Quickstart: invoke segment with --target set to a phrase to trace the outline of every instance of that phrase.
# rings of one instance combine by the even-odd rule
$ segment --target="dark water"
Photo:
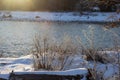
[[[94,45],[94,46],[98,47],[102,47],[106,48],[113,47],[114,41],[115,40],[120,36],[120,28],[112,28],[108,30],[106,30],[103,26],[106,24],[95,24],[91,23],[87,24],[83,23],[73,22],[69,23],[69,22],[50,22],[27,22],[9,21],[0,21],[0,52],[5,54],[9,56],[16,56],[26,54],[30,52],[28,50],[30,49],[33,42],[33,39],[36,34],[45,35],[45,34],[49,34],[50,37],[55,36],[59,41],[59,38],[66,34],[70,36],[71,36],[74,40],[76,36],[82,37],[81,38],[83,43],[86,44],[87,44],[88,40],[86,37],[86,35],[89,39],[93,37],[91,36],[93,33],[94,41],[93,39]]]

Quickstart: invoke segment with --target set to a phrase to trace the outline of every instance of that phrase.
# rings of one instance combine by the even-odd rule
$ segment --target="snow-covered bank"
[[[17,74],[44,74],[59,75],[78,75],[76,74],[83,75],[87,75],[87,73],[88,73],[86,68],[80,68],[63,71],[58,72],[60,71],[43,71],[45,70],[41,71],[33,71],[32,64],[32,60],[31,55],[28,55],[28,56],[17,58],[0,58],[0,65],[1,63],[0,68],[0,78],[8,79],[10,74],[8,73],[12,73],[10,72],[14,71],[16,75]]]
[[[107,13],[103,12],[102,13],[98,12],[89,13],[85,13],[85,15],[80,15],[80,13],[72,12],[23,12],[19,11],[21,12],[17,11],[16,12],[14,11],[0,11],[0,20],[10,20],[17,21],[15,20],[22,21],[65,21],[69,22],[72,21],[87,22],[104,22],[119,21],[120,19],[120,14],[118,14],[114,12]]]
[[[32,66],[31,68],[32,64],[31,66],[32,62],[31,55],[28,55],[28,56],[17,58],[0,58],[0,78],[8,79],[9,77],[9,73],[13,71],[12,70],[21,72],[22,71],[32,71]]]
[[[71,76],[75,75],[79,75],[86,74],[88,73],[86,68],[76,68],[78,69],[74,69],[63,71],[41,71],[27,72],[16,72],[14,73],[18,75],[23,74],[46,74],[59,75],[73,75]]]
[[[74,58],[73,62],[66,71],[60,71],[62,72],[57,71],[53,71],[49,72],[44,70],[41,71],[40,69],[40,72],[33,72],[32,62],[32,58],[31,55],[28,55],[28,56],[17,58],[0,58],[0,78],[6,78],[4,79],[8,78],[10,71],[11,73],[13,69],[15,73],[18,74],[30,74],[29,72],[36,74],[56,74],[56,73],[60,75],[64,75],[68,74],[71,75],[82,74],[86,74],[87,72],[87,70],[85,69],[89,68],[93,68],[95,63],[91,61],[86,61],[83,57],[82,55],[78,55],[74,56]],[[111,58],[115,59],[114,62],[110,62],[105,64],[97,62],[96,66],[96,70],[99,75],[98,77],[104,77],[105,80],[112,80],[110,79],[114,80],[114,79],[119,72],[119,65],[117,63],[118,59],[117,61],[118,52],[112,51],[107,51],[102,53],[107,53],[107,55],[108,53],[107,58],[111,57],[109,58],[113,57]]]

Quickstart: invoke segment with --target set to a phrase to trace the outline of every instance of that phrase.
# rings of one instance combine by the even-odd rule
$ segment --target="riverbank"
[[[0,58],[0,65],[1,63],[0,70],[0,78],[3,78],[8,79],[9,77],[9,73],[13,71],[16,72],[34,72],[33,65],[32,55],[28,55],[26,56],[25,56],[17,58]],[[103,63],[97,62],[96,65],[96,71],[98,72],[99,76],[99,77],[103,77],[106,80],[115,80],[113,79],[117,78],[117,74],[119,73],[119,68],[117,62],[116,64],[117,60],[117,55],[120,53],[113,51],[105,51],[105,53],[106,53],[108,57],[107,58],[111,60],[109,61],[114,61],[114,63],[110,62],[105,64]],[[82,55],[77,55],[73,56],[74,58],[72,64],[70,65],[68,70],[70,70],[80,68],[86,68],[84,69],[90,68],[94,68],[94,63],[95,65],[94,61],[88,61],[83,58]],[[47,70],[45,70],[42,69],[38,71],[42,71],[43,75]],[[53,73],[47,72],[51,74]],[[83,79],[81,80],[85,80],[87,79]],[[74,72],[73,74],[75,74]],[[104,51],[103,52],[104,54]]]
[[[80,13],[76,12],[25,12],[19,11],[21,12],[17,11],[0,11],[0,20],[2,21],[6,20],[13,21],[35,21],[35,22],[39,21],[37,22],[42,21],[53,21],[60,22],[58,21],[63,22],[81,22],[85,23],[84,22],[88,23],[92,22],[90,23],[102,23],[111,22],[115,22],[119,23],[120,19],[120,14],[118,14],[114,12],[104,13],[106,12],[99,13],[101,12],[94,12],[90,13],[86,12],[82,15]]]

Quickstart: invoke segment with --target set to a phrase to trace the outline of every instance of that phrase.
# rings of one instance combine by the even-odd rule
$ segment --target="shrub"
[[[85,59],[88,61],[92,61],[104,63],[108,63],[110,61],[107,59],[107,55],[104,53],[105,54],[102,53],[103,49],[101,48],[96,48],[94,45],[94,40],[95,42],[94,35],[94,27],[90,27],[90,29],[88,30],[90,30],[88,34],[86,33],[88,32],[84,32],[84,35],[87,41],[87,45],[83,44],[81,38],[79,37],[77,37],[77,40],[79,44],[81,49],[81,53],[83,54]]]
[[[54,40],[49,37],[43,36],[45,37],[36,36],[34,40],[34,45],[32,50],[33,58],[33,66],[35,70],[43,69],[48,70],[65,70],[66,67],[71,64],[73,59],[71,58],[73,58],[72,55],[76,53],[77,53],[77,47],[71,39],[70,37],[66,36],[59,42]]]

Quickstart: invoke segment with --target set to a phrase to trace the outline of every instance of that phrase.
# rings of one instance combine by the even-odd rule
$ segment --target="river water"
[[[73,40],[74,38],[79,36],[82,40],[83,43],[87,45],[87,41],[86,36],[89,38],[91,38],[91,35],[94,35],[94,40],[93,40],[95,48],[96,47],[100,47],[109,48],[114,46],[114,42],[120,35],[120,27],[116,28],[112,28],[108,30],[103,27],[107,24],[100,24],[88,23],[70,22],[30,22],[12,21],[0,21],[0,53],[3,53],[8,56],[18,56],[26,54],[29,54],[29,51],[32,46],[34,36],[37,34],[43,35],[48,34],[52,38],[54,35],[58,40],[65,34],[66,34],[72,37]],[[119,24],[118,26],[120,26]]]

